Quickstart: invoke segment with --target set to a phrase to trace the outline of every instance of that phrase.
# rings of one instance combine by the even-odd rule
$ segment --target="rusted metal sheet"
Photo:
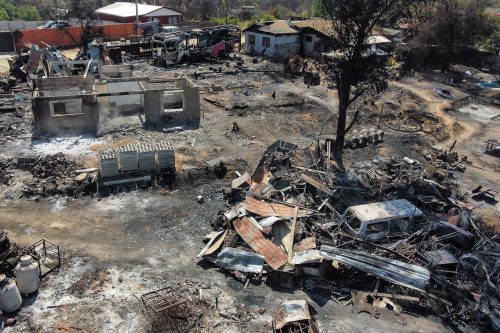
[[[430,272],[425,268],[417,265],[409,264],[393,259],[382,257],[359,251],[356,252],[325,245],[321,245],[320,253],[325,259],[332,260],[336,260],[341,263],[352,267],[367,273],[372,274],[385,280],[393,283],[414,289],[424,292],[429,282],[430,276]]]
[[[331,196],[333,196],[335,192],[323,184],[311,177],[305,174],[302,174],[301,177],[305,182],[323,192]]]
[[[256,252],[264,256],[266,262],[274,269],[278,269],[287,263],[288,259],[286,253],[264,236],[262,232],[253,225],[247,218],[244,217],[233,222],[234,227],[237,232],[250,247]]]
[[[306,300],[291,300],[289,301],[284,301],[274,309],[273,314],[273,318],[275,326],[275,329],[279,330],[285,326],[289,323],[304,320],[311,320],[311,316],[308,304]]]
[[[261,201],[250,196],[247,196],[245,200],[245,209],[260,216],[265,217],[269,217],[273,216],[280,217],[288,217],[290,218],[294,216],[294,207],[278,203],[272,203]],[[298,212],[297,217],[303,217],[307,216],[307,212],[303,209],[299,209]]]

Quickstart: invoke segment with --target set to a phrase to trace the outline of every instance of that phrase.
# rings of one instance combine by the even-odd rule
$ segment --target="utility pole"
[[[229,4],[228,0],[225,0],[225,23],[227,26],[228,22],[228,8]]]
[[[136,27],[136,34],[139,35],[139,23],[138,6],[138,0],[135,0],[136,17],[135,21]]]

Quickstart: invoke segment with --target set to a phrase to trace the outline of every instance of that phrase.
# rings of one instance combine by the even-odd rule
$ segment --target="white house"
[[[285,56],[290,53],[295,54],[301,54],[311,57],[332,49],[333,43],[331,23],[329,21],[318,19],[309,19],[307,20],[298,20],[288,21],[282,20],[265,22],[261,24],[257,23],[252,25],[243,31],[245,34],[245,49],[248,54],[257,53],[272,58],[280,58]]]
[[[254,24],[242,31],[245,33],[245,48],[247,53],[258,53],[270,58],[275,57],[282,57],[289,53],[298,53],[301,47],[299,30],[293,28],[284,20],[280,20],[276,21],[271,21],[261,24]]]

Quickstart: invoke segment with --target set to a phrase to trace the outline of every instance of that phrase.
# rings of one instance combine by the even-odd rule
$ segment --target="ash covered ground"
[[[321,332],[448,332],[456,330],[478,329],[444,321],[432,312],[409,316],[406,327],[364,314],[354,314],[349,306],[313,300],[301,289],[283,290],[265,282],[248,286],[216,267],[196,258],[203,245],[203,237],[211,231],[220,214],[230,209],[226,193],[237,173],[253,172],[266,148],[278,139],[294,143],[302,147],[313,147],[317,139],[334,135],[337,109],[336,93],[324,77],[322,85],[307,87],[300,77],[290,78],[278,73],[242,73],[235,75],[210,75],[194,82],[201,87],[202,118],[200,128],[171,133],[145,130],[134,117],[118,128],[104,128],[97,137],[38,138],[31,135],[33,121],[29,99],[19,102],[19,112],[0,114],[1,225],[16,243],[28,245],[43,237],[60,245],[63,255],[61,268],[44,279],[38,293],[25,300],[14,327],[5,328],[5,332],[136,332],[187,331],[193,322],[203,332],[271,332],[271,312],[282,300],[307,298],[318,312],[316,319]],[[437,87],[448,87],[458,99],[467,96],[461,90],[443,85],[446,79],[435,74],[390,81],[388,92],[366,97],[355,105],[362,115],[353,130],[376,128],[380,122],[385,134],[383,142],[362,148],[345,150],[345,169],[356,170],[373,164],[373,160],[408,157],[425,163],[424,150],[433,146],[447,149],[457,140],[454,149],[473,163],[457,179],[461,186],[469,191],[480,185],[486,188],[499,188],[500,174],[494,170],[499,163],[497,158],[483,154],[485,139],[500,138],[500,118],[482,117],[470,111],[470,104],[455,106],[453,101],[442,99],[432,91]],[[176,154],[177,181],[172,185],[133,190],[103,197],[95,195],[93,185],[76,182],[74,170],[97,167],[97,150],[130,143],[167,140],[173,143]],[[205,314],[203,321],[181,320],[169,326],[146,313],[140,301],[141,294],[169,286],[187,296],[192,307]],[[136,76],[190,76],[200,65],[181,66],[167,70],[151,66],[147,61],[133,61]],[[391,129],[384,124],[401,116],[420,124],[420,131],[411,133]],[[476,209],[487,225],[496,226],[499,216],[498,205],[487,204]],[[14,162],[20,155],[41,156],[48,161],[35,170],[24,169]],[[209,161],[225,159],[228,171],[224,177],[216,177]],[[250,66],[256,69],[273,69],[277,66],[264,61]],[[59,154],[55,162],[44,156]],[[232,132],[234,122],[241,130]],[[350,204],[348,197],[342,205]],[[29,90],[21,92],[29,97]],[[497,101],[495,95],[488,100]]]

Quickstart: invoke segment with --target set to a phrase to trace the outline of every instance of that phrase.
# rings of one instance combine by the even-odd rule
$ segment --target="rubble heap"
[[[82,195],[95,185],[95,179],[96,175],[82,177],[78,177],[76,171],[76,163],[60,152],[54,155],[48,155],[40,159],[30,170],[33,176],[33,180],[28,182],[23,190],[24,194],[29,196],[36,195],[48,196],[57,195],[77,196]]]
[[[10,185],[12,181],[12,176],[10,173],[10,161],[7,160],[2,158],[1,160],[0,158],[0,183],[4,185]]]
[[[434,312],[456,323],[490,325],[498,331],[500,324],[498,312],[500,277],[497,258],[500,254],[500,245],[496,236],[490,237],[479,229],[480,219],[467,202],[467,194],[460,192],[454,172],[463,170],[457,165],[467,163],[455,153],[432,150],[425,152],[431,162],[425,165],[407,157],[368,164],[362,169],[344,170],[318,146],[302,149],[290,143],[278,141],[267,149],[253,174],[245,173],[232,181],[231,209],[223,214],[213,225],[216,231],[206,237],[208,241],[198,256],[233,274],[247,286],[251,282],[259,282],[265,277],[275,286],[283,288],[301,288],[314,299],[326,298],[343,305],[351,304],[356,312],[364,311],[401,324],[406,322],[402,304],[413,303],[410,309],[430,307]]]
[[[59,179],[69,177],[74,177],[75,165],[74,161],[69,160],[63,153],[58,153],[54,155],[48,155],[43,158],[35,165],[31,171],[34,177],[40,178],[44,178],[55,177]]]

